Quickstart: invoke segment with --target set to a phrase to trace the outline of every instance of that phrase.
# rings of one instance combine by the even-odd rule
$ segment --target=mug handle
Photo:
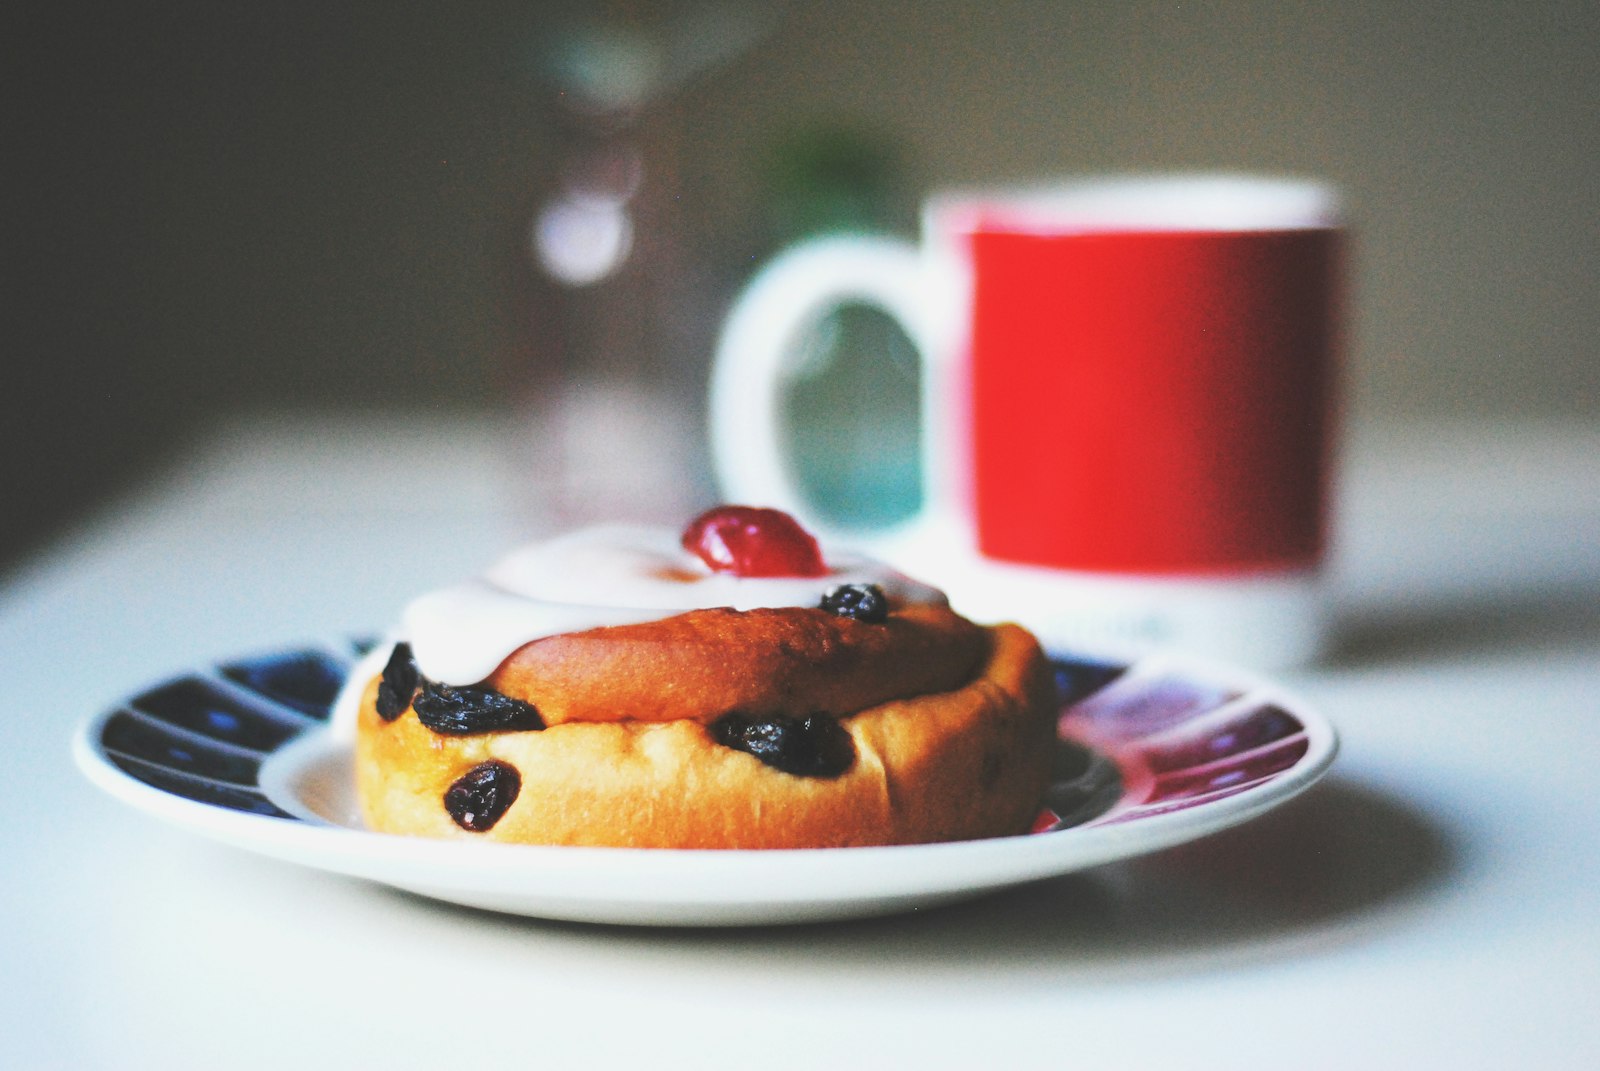
[[[801,350],[794,342],[831,311],[845,304],[865,304],[884,311],[903,328],[921,359],[924,506],[915,516],[887,531],[873,531],[873,542],[890,540],[925,525],[942,495],[940,474],[930,469],[939,424],[930,411],[940,391],[938,308],[924,255],[909,242],[879,236],[849,235],[813,239],[787,249],[759,270],[733,303],[717,346],[711,373],[709,407],[712,458],[719,484],[728,500],[770,505],[795,514],[826,536],[862,541],[866,533],[817,523],[793,474],[780,437],[785,387]]]

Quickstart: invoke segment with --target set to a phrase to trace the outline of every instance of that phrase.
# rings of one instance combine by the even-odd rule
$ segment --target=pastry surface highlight
[[[723,507],[696,518],[681,535],[651,529],[597,528],[520,549],[475,580],[413,601],[395,634],[363,663],[339,706],[355,732],[358,793],[370,828],[397,834],[535,844],[708,849],[843,847],[970,839],[1027,833],[1048,779],[1055,733],[1054,683],[1033,636],[1015,625],[978,626],[952,611],[941,593],[876,563],[822,552],[786,514],[744,507]]]

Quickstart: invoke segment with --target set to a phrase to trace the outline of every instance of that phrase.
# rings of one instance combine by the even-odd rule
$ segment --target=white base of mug
[[[873,548],[895,567],[945,589],[955,610],[977,621],[1011,620],[1030,628],[1048,650],[1125,657],[1165,650],[1177,650],[1269,671],[1310,665],[1326,652],[1329,628],[1324,585],[1316,571],[1228,576],[1181,577],[1102,575],[1000,563],[946,547],[901,543],[897,548]]]

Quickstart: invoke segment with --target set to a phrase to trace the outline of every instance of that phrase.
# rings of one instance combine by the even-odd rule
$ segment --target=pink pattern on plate
[[[1080,742],[1108,759],[1122,779],[1120,800],[1084,824],[1107,825],[1181,810],[1242,793],[1271,781],[1290,770],[1307,754],[1310,744],[1303,723],[1282,706],[1251,693],[1179,673],[1142,671],[1134,666],[1089,694],[1067,699],[1059,723],[1062,739]]]
[[[1236,698],[1239,694],[1232,689],[1173,674],[1147,675],[1125,674],[1066,710],[1063,718],[1094,725],[1096,736],[1115,739],[1141,738],[1187,722]]]

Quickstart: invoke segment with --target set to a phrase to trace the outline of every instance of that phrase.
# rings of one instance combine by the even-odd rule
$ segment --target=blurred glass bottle
[[[677,522],[712,495],[705,441],[705,397],[709,358],[728,288],[725,273],[683,219],[679,198],[695,170],[683,161],[684,137],[673,95],[689,81],[714,76],[770,32],[782,6],[686,0],[573,4],[542,15],[536,57],[538,83],[547,103],[550,152],[544,187],[527,223],[526,356],[521,416],[527,451],[518,459],[534,525],[562,528],[605,520]]]

